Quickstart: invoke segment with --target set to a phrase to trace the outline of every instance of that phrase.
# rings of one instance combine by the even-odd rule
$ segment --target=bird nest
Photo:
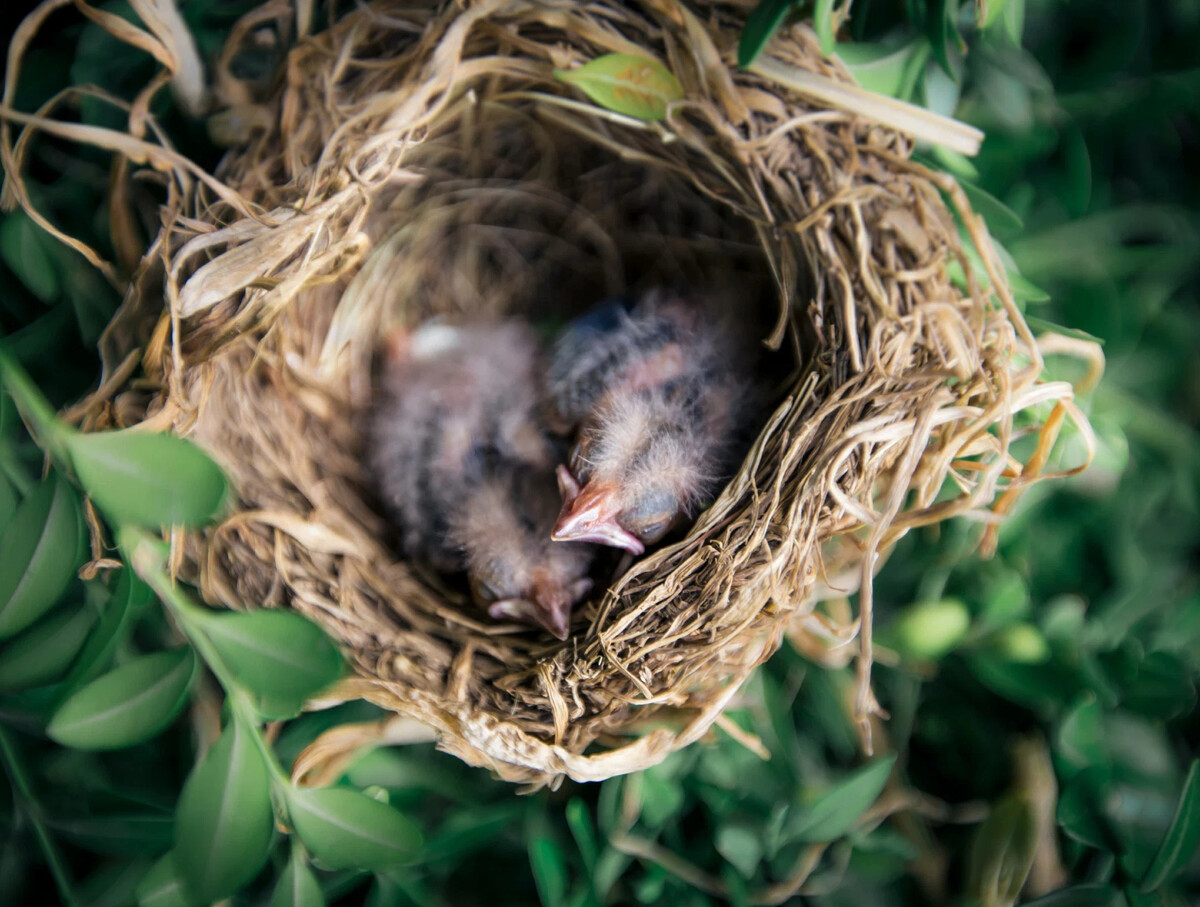
[[[329,698],[363,698],[432,729],[443,749],[510,780],[536,785],[603,778],[647,767],[705,735],[754,669],[794,632],[812,655],[859,654],[859,719],[877,710],[868,685],[872,571],[908,530],[962,514],[994,526],[1019,490],[1039,478],[1063,412],[1074,415],[1067,385],[1040,383],[1041,353],[1013,300],[985,229],[954,181],[911,160],[912,140],[853,111],[828,108],[734,66],[747,2],[485,0],[469,3],[368,3],[291,48],[269,92],[238,79],[239,65],[293,21],[283,4],[269,3],[234,29],[215,81],[228,106],[213,122],[239,145],[209,178],[174,150],[141,154],[171,175],[163,223],[102,343],[106,371],[99,391],[75,412],[89,431],[137,424],[193,438],[223,465],[237,493],[232,509],[206,531],[174,535],[177,568],[214,606],[292,608],[317,622],[339,642],[354,670]],[[579,608],[568,641],[488,620],[460,590],[397,556],[363,468],[362,441],[380,338],[388,328],[444,314],[521,315],[539,323],[570,316],[614,292],[654,285],[721,287],[720,298],[758,322],[773,365],[773,397],[745,461],[683,538],[639,558]],[[660,60],[685,89],[661,122],[640,121],[596,106],[552,74],[616,51]],[[837,84],[852,81],[800,24],[773,40],[772,58]],[[397,739],[397,723],[329,740],[324,755],[372,738]],[[858,618],[818,602],[857,594]],[[1020,433],[1038,438],[1024,464],[1011,447]]]

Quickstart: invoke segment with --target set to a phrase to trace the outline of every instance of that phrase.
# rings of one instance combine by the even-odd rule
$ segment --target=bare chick
[[[404,554],[448,573],[466,570],[482,605],[500,605],[498,614],[542,626],[562,637],[571,606],[591,587],[584,580],[593,552],[555,554],[560,546],[547,540],[555,518],[543,498],[556,505],[552,473],[557,451],[538,420],[543,395],[537,341],[528,327],[511,322],[462,326],[427,324],[411,333],[402,330],[389,336],[380,397],[368,434],[368,463],[377,479],[383,503],[400,528]]]
[[[462,549],[475,600],[487,606],[489,615],[496,619],[507,619],[539,625],[561,640],[568,637],[571,608],[592,588],[592,581],[586,577],[594,552],[593,546],[555,542],[549,538],[560,504],[552,472],[517,466],[485,479],[471,497],[469,505],[457,511],[451,518],[451,539]]]
[[[738,335],[706,308],[655,294],[647,297],[629,311],[619,303],[608,303],[571,326],[556,346],[550,372],[552,418],[560,425],[580,421],[579,437],[568,468],[558,467],[559,488],[565,501],[551,537],[556,540],[597,542],[639,554],[711,500],[718,482],[729,474],[738,434],[750,399],[749,367]]]

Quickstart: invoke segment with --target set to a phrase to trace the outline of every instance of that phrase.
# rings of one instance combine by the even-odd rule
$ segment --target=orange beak
[[[635,555],[644,553],[644,544],[636,537],[617,523],[618,498],[614,486],[590,482],[582,490],[566,500],[551,534],[552,540],[561,541],[591,542],[624,549]]]

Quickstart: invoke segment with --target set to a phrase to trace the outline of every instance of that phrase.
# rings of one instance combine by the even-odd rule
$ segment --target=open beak
[[[541,627],[559,639],[566,641],[569,631],[570,603],[565,603],[551,608],[543,607],[525,599],[514,598],[497,600],[488,607],[488,616],[498,620],[512,620]]]
[[[617,498],[611,486],[595,486],[589,483],[587,487],[565,503],[551,534],[552,540],[561,541],[591,542],[624,549],[635,555],[644,553],[644,545],[638,538],[618,524],[615,511]]]

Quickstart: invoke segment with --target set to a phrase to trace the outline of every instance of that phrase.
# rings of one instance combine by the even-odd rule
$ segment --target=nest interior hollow
[[[341,695],[363,697],[434,727],[443,748],[513,781],[595,780],[650,765],[702,735],[793,621],[808,615],[832,638],[855,630],[812,612],[817,586],[859,592],[868,609],[871,571],[897,538],[912,527],[964,512],[984,512],[1002,486],[1014,410],[1037,378],[1037,354],[996,269],[989,274],[997,299],[964,257],[942,178],[909,161],[909,140],[845,112],[822,109],[733,66],[746,7],[743,3],[487,1],[465,4],[368,3],[289,52],[283,82],[258,104],[270,126],[227,159],[218,175],[231,192],[218,198],[202,186],[177,205],[154,250],[165,265],[166,313],[132,293],[106,338],[112,362],[146,324],[144,375],[89,427],[135,421],[192,436],[223,463],[238,494],[233,513],[187,542],[185,567],[209,601],[232,607],[292,607],[317,621],[341,642],[356,671]],[[390,326],[444,313],[560,319],[618,291],[657,284],[717,287],[727,304],[763,322],[762,338],[779,362],[779,394],[741,468],[683,540],[647,555],[588,602],[568,642],[491,624],[456,589],[395,556],[361,469],[361,442],[379,336]],[[680,79],[686,94],[661,124],[633,122],[590,105],[552,74],[613,51],[658,58]],[[844,80],[799,25],[773,43],[771,52],[790,64]],[[965,291],[949,279],[952,261],[967,275]],[[234,82],[236,54],[229,52],[222,72]],[[958,495],[937,497],[950,478]]]

